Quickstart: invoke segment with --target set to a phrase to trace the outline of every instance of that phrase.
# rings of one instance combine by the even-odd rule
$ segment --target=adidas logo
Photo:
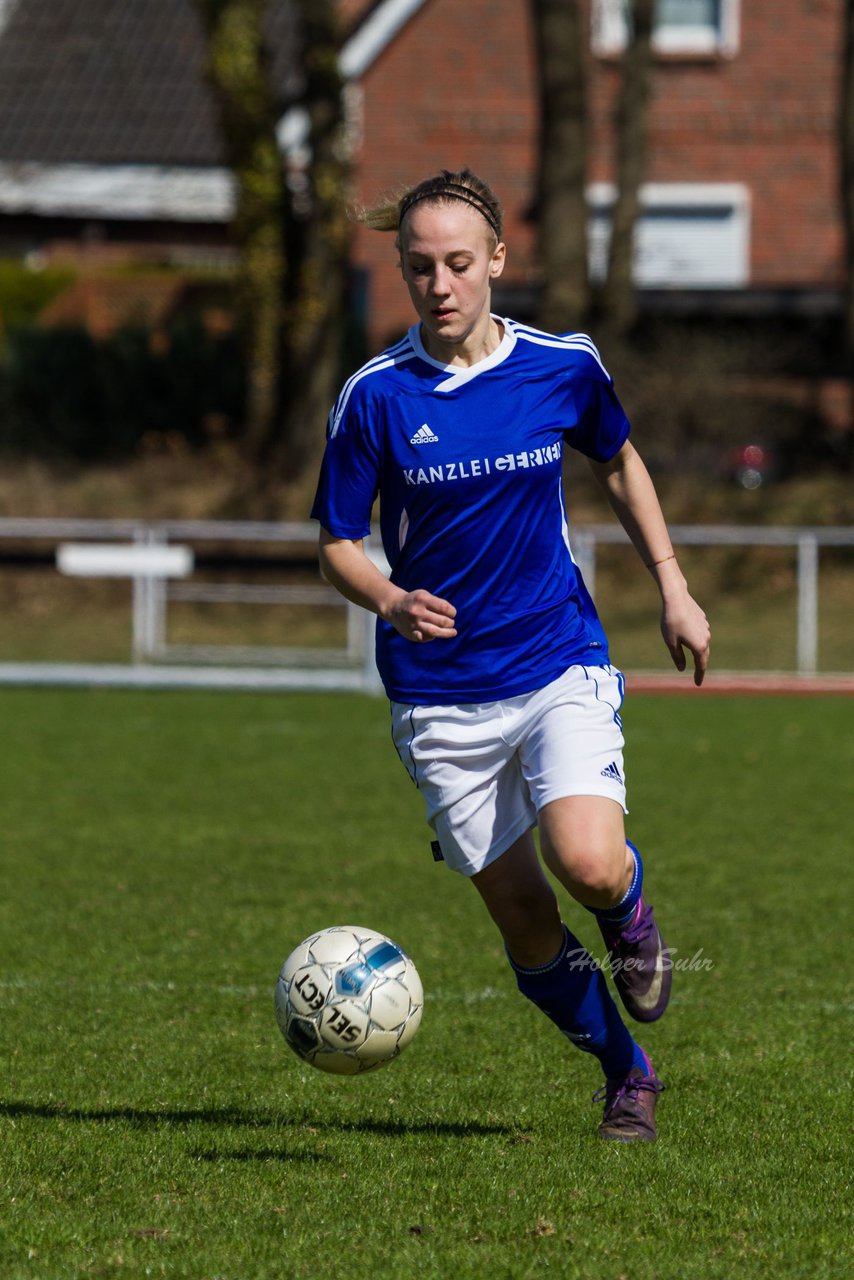
[[[620,783],[623,781],[619,770],[615,762],[611,762],[608,766],[601,771],[601,776],[614,780]]]
[[[438,442],[438,437],[434,434],[425,422],[419,429],[410,439],[410,443],[418,445],[429,443]]]

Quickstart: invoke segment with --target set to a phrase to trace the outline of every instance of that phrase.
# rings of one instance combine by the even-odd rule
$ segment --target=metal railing
[[[847,526],[774,526],[761,527],[716,525],[673,525],[668,528],[673,544],[679,546],[724,547],[790,547],[796,550],[797,561],[796,580],[796,670],[801,675],[815,674],[818,665],[819,553],[821,547],[854,547],[854,528]],[[573,528],[572,533],[573,551],[591,595],[595,595],[597,544],[622,544],[629,540],[620,526],[606,524],[595,524]]]
[[[3,560],[2,542],[49,544],[58,558],[64,545],[89,541],[125,546],[129,551],[126,577],[132,582],[132,629],[131,658],[134,684],[229,684],[266,687],[378,688],[378,679],[373,661],[371,617],[319,579],[313,584],[184,581],[174,582],[164,575],[139,572],[132,567],[132,551],[187,544],[197,549],[213,543],[289,548],[311,547],[306,558],[312,558],[317,541],[317,525],[301,522],[282,522],[57,518],[0,518],[0,567]],[[285,605],[346,610],[346,639],[343,647],[325,647],[171,644],[166,641],[169,602]],[[123,683],[122,671],[113,664],[0,663],[0,683],[38,681],[68,683]],[[239,676],[238,667],[268,667],[267,676]],[[179,664],[169,672],[166,664]]]
[[[212,669],[208,683],[228,683],[228,672],[253,664],[268,671],[254,683],[305,687],[377,689],[378,681],[373,662],[373,616],[346,601],[318,578],[317,584],[177,581],[129,569],[127,576],[132,582],[132,661],[137,683],[167,683],[166,664],[181,664],[173,683],[194,669],[193,683],[206,683],[202,668]],[[198,550],[211,543],[314,548],[318,531],[313,523],[171,520],[156,521],[30,518],[0,518],[0,565],[4,542],[49,544],[55,552],[65,541],[94,541],[150,548],[187,544]],[[346,610],[346,644],[338,649],[254,646],[171,645],[167,640],[169,602],[277,605]],[[814,675],[818,667],[820,549],[854,546],[854,528],[845,526],[780,526],[678,525],[669,527],[674,545],[700,547],[791,547],[796,553],[796,668],[799,675]],[[591,594],[595,594],[598,547],[629,542],[618,524],[590,524],[572,527],[572,548]],[[0,663],[0,682],[48,679],[50,663]],[[54,678],[76,682],[84,678],[81,664],[65,664],[65,677],[53,663]],[[86,680],[98,681],[98,664],[86,665]],[[252,680],[234,675],[234,683],[248,685]],[[115,667],[109,682],[119,681]],[[212,666],[220,664],[215,678]]]

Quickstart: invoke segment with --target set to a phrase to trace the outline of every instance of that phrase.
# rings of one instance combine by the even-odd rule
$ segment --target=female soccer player
[[[426,179],[397,200],[362,215],[370,227],[395,231],[402,275],[418,320],[404,339],[361,368],[346,383],[329,418],[327,446],[312,514],[319,521],[321,570],[344,596],[377,614],[377,664],[389,698],[397,752],[425,799],[436,857],[472,880],[502,935],[518,986],[576,1046],[598,1057],[605,1076],[600,1137],[624,1141],[654,1140],[656,1096],[664,1087],[619,1014],[600,968],[565,924],[537,854],[532,831],[537,826],[542,860],[571,897],[595,914],[606,945],[616,989],[630,1015],[643,1023],[660,1018],[669,1000],[671,961],[643,891],[642,858],[626,837],[621,719],[623,676],[610,663],[606,637],[571,551],[562,491],[562,453],[566,445],[584,454],[663,596],[662,633],[678,670],[686,669],[685,647],[693,654],[695,684],[702,683],[708,658],[710,630],[679,569],[651,480],[629,437],[629,425],[594,344],[583,334],[556,337],[491,313],[491,286],[505,266],[501,208],[491,189],[467,169]],[[377,492],[383,545],[392,573],[388,580],[364,551]]]

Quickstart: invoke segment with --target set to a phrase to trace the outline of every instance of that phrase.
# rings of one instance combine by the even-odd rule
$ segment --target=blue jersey
[[[347,381],[330,416],[327,445],[312,514],[333,537],[356,540],[368,537],[374,500],[379,493],[381,537],[394,583],[406,591],[425,589],[455,605],[457,637],[418,645],[381,620],[377,623],[377,666],[390,699],[420,705],[494,701],[542,687],[575,663],[600,666],[609,662],[606,637],[571,551],[562,490],[562,454],[565,443],[596,461],[610,461],[626,440],[630,427],[592,341],[584,335],[553,336],[505,319],[503,340],[490,356],[470,367],[445,366],[427,355],[416,324],[402,341],[362,367]]]

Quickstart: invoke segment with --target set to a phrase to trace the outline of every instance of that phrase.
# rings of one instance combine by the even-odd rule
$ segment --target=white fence
[[[817,671],[819,624],[819,554],[821,547],[854,547],[854,528],[847,526],[770,526],[764,527],[695,525],[676,525],[668,527],[673,544],[679,546],[726,547],[790,547],[795,549],[797,558],[796,617],[796,668],[799,675],[812,675]],[[596,544],[626,543],[627,538],[620,526],[596,524],[573,529],[572,537],[575,556],[591,594],[595,596]]]
[[[126,577],[132,582],[132,651],[129,664],[0,661],[0,684],[76,684],[325,689],[377,691],[379,686],[373,660],[373,616],[348,603],[321,580],[308,584],[193,581],[194,553],[202,556],[206,544],[275,548],[303,548],[303,556],[312,557],[317,534],[316,525],[299,523],[45,519],[0,519],[0,569],[5,545],[36,546],[48,549],[58,571]],[[257,606],[284,604],[310,609],[346,609],[346,642],[341,648],[322,648],[176,645],[167,642],[169,602],[233,603]],[[804,677],[816,673],[818,662],[820,549],[854,546],[854,527],[762,527],[678,525],[670,528],[674,545],[700,547],[791,547],[796,555],[796,671]],[[591,592],[595,594],[597,547],[628,542],[617,524],[592,524],[573,528],[573,550]]]

